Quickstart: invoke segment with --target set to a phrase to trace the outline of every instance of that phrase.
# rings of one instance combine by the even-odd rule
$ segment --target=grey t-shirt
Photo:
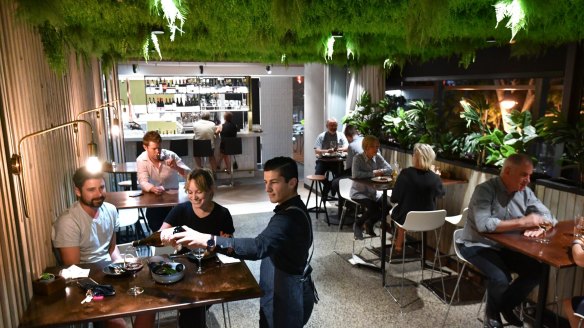
[[[80,263],[92,263],[104,260],[112,261],[108,250],[112,236],[119,226],[118,215],[117,211],[114,205],[104,202],[99,209],[97,218],[93,219],[85,212],[78,201],[77,201],[57,219],[53,226],[52,237],[53,246],[56,248],[71,247],[80,247]]]

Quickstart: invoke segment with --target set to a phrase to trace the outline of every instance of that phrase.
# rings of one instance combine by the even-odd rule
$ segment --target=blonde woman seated
[[[188,196],[189,200],[174,207],[168,215],[162,225],[161,230],[173,227],[182,226],[187,226],[190,228],[203,233],[228,237],[233,235],[234,229],[232,217],[228,209],[214,202],[213,198],[215,190],[215,184],[211,170],[206,169],[197,169],[190,172],[185,183],[185,189]],[[206,327],[206,307],[200,307],[198,308],[185,309],[179,311],[179,327]],[[163,232],[163,234],[173,231],[169,230]]]
[[[436,198],[444,195],[445,193],[440,177],[430,169],[435,159],[435,153],[430,145],[418,143],[414,145],[413,154],[413,166],[402,170],[398,176],[390,199],[392,203],[397,203],[391,215],[392,219],[400,224],[404,223],[406,216],[409,211],[428,211],[436,209]],[[404,231],[398,228],[395,244],[394,252],[401,252],[404,239]]]

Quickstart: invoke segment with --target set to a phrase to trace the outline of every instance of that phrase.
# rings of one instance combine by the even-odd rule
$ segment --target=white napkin
[[[79,267],[75,265],[71,265],[69,268],[63,269],[60,271],[59,275],[66,279],[73,279],[87,277],[89,276],[90,269],[84,269]]]
[[[225,264],[234,263],[240,262],[240,260],[236,258],[230,257],[220,253],[217,253],[217,255],[220,261]]]

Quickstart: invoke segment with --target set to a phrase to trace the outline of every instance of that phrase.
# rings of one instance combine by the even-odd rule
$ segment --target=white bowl
[[[151,274],[153,279],[157,282],[163,284],[169,284],[174,283],[180,281],[184,277],[184,273],[185,267],[182,263],[174,262],[163,262],[165,263],[153,264],[151,267]],[[161,266],[166,266],[176,271],[176,273],[168,274],[159,274],[155,273],[160,269]]]

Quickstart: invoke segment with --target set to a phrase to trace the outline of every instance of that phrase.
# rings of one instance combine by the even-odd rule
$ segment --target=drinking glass
[[[544,216],[544,220],[539,226],[540,228],[544,230],[542,234],[535,238],[535,241],[540,243],[547,244],[551,242],[550,236],[548,232],[553,228],[552,220],[548,216]]]
[[[577,238],[584,238],[584,215],[582,214],[577,214],[574,219],[574,237]]]
[[[330,146],[335,152],[337,149],[337,142],[335,141],[330,141]]]
[[[138,250],[135,246],[130,246],[126,248],[126,252],[124,255],[124,268],[131,268],[127,265],[132,262],[141,262],[138,254]],[[138,270],[132,270],[132,277],[134,281],[134,286],[128,289],[128,294],[135,296],[139,295],[144,292],[143,288],[136,285],[135,283]]]
[[[204,248],[196,248],[192,250],[192,252],[193,254],[198,261],[199,265],[198,264],[198,269],[196,272],[197,274],[201,274],[202,272],[202,259],[204,256],[206,249]]]

